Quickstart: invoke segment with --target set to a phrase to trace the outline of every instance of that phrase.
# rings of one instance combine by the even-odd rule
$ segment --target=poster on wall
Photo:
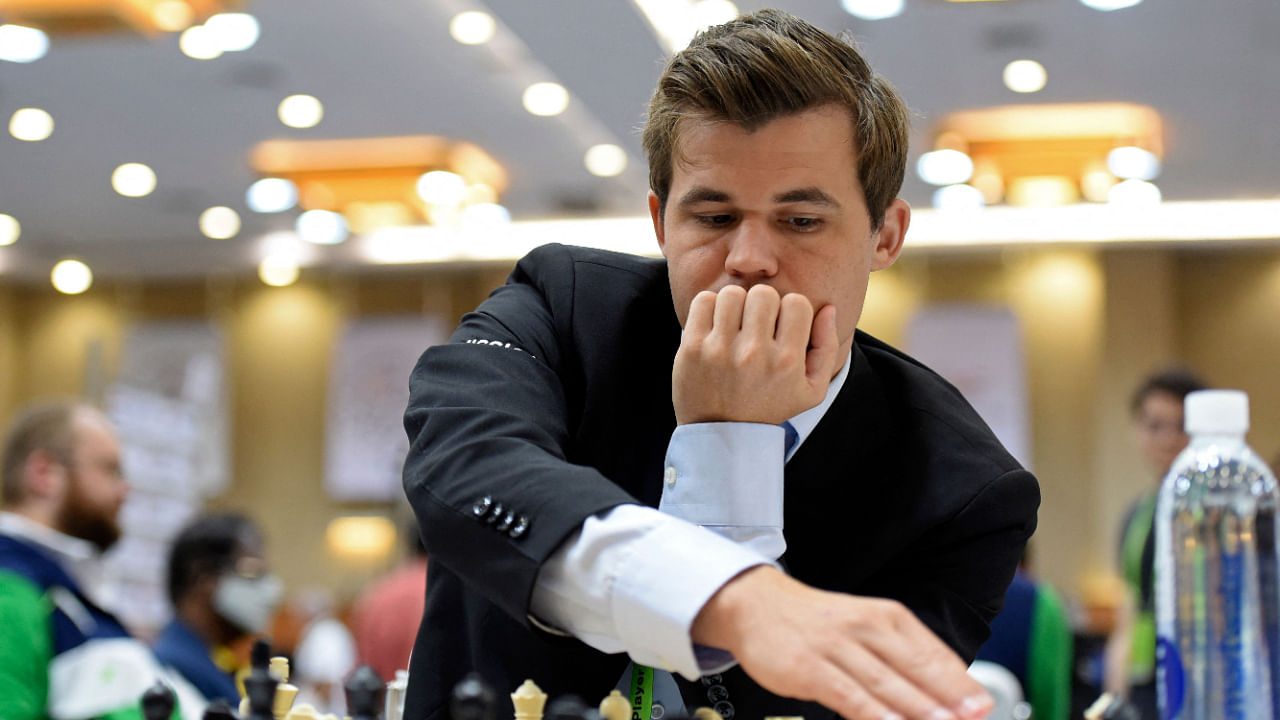
[[[104,392],[104,410],[116,426],[121,445],[122,465],[131,488],[119,517],[123,533],[118,543],[105,558],[103,598],[132,629],[145,637],[160,628],[169,614],[165,564],[171,542],[183,526],[200,512],[205,498],[225,490],[229,480],[229,419],[224,370],[222,333],[214,326],[203,322],[157,322],[135,325],[125,335],[119,370]]]
[[[401,473],[409,444],[403,426],[403,416],[408,400],[408,378],[417,360],[427,347],[447,340],[449,330],[441,318],[434,316],[400,316],[354,320],[345,326],[336,345],[331,370],[326,429],[325,488],[332,498],[345,501],[393,502],[402,497]]]
[[[926,307],[913,316],[907,328],[906,351],[956,386],[974,407],[1013,456],[1025,467],[1032,468],[1025,360],[1020,328],[1013,312],[1006,308],[970,305],[942,305]]]

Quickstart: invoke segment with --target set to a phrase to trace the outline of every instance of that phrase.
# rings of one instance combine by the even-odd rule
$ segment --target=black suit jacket
[[[669,379],[680,334],[663,261],[551,245],[532,252],[478,310],[466,316],[448,344],[427,349],[413,372],[405,424],[411,443],[403,478],[431,559],[425,613],[413,654],[405,718],[447,718],[450,689],[471,670],[498,688],[501,717],[511,712],[506,694],[529,677],[552,696],[573,692],[593,704],[614,687],[628,663],[625,655],[604,655],[577,641],[543,632],[528,621],[528,609],[537,572],[549,555],[590,516],[624,503],[659,504],[666,447],[675,424]],[[848,379],[832,406],[785,469],[785,566],[793,576],[817,588],[898,599],[967,660],[985,640],[1026,540],[1033,533],[1039,496],[1036,481],[1011,458],[956,389],[910,358],[859,331]],[[681,686],[689,705],[715,705],[725,715],[803,714],[812,720],[832,713],[768,694],[738,670]]]

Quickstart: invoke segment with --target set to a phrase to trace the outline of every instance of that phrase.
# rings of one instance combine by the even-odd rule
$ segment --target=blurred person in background
[[[178,693],[178,706],[186,718],[200,718],[205,703],[189,685],[166,674],[145,644],[133,638],[119,620],[95,599],[101,570],[100,555],[121,536],[117,516],[129,489],[122,474],[120,445],[111,423],[101,412],[82,402],[64,400],[36,403],[18,415],[4,438],[0,463],[0,719],[23,720],[51,717],[67,720],[110,716],[113,720],[141,719],[140,695],[162,676]]]
[[[319,587],[303,588],[293,595],[283,613],[299,628],[292,654],[290,682],[300,689],[294,705],[309,703],[321,711],[342,716],[346,710],[343,682],[356,665],[356,644],[348,627],[338,617],[336,600],[330,591]],[[412,634],[414,626],[410,625],[403,630]]]
[[[424,590],[427,572],[427,555],[416,524],[411,515],[405,528],[409,556],[400,565],[368,586],[355,601],[350,618],[359,660],[370,665],[386,683],[394,680],[396,670],[406,670],[425,603]]]
[[[168,559],[168,591],[175,615],[156,640],[153,650],[161,661],[183,675],[207,700],[224,699],[235,706],[240,696],[234,679],[238,672],[246,670],[243,654],[234,650],[265,631],[282,597],[281,581],[267,570],[262,532],[250,519],[238,513],[217,513],[198,517],[177,534]]]
[[[1186,369],[1172,368],[1153,374],[1142,381],[1132,395],[1130,407],[1135,422],[1137,445],[1147,464],[1152,482],[1128,510],[1121,526],[1119,560],[1127,593],[1106,649],[1104,689],[1127,699],[1146,718],[1157,718],[1155,687],[1154,558],[1154,511],[1160,483],[1176,457],[1190,442],[1183,425],[1183,401],[1189,393],[1208,387],[1199,377]]]

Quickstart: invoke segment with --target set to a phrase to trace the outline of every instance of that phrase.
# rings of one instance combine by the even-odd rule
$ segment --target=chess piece
[[[630,702],[624,697],[620,691],[615,689],[611,691],[609,695],[602,700],[599,706],[598,710],[602,720],[630,720],[632,712]]]
[[[408,670],[397,669],[395,673],[395,678],[387,683],[384,699],[384,720],[402,720],[405,697],[408,681]]]
[[[475,672],[469,674],[453,688],[450,708],[452,720],[496,720],[496,695],[492,688],[483,681]]]
[[[544,709],[548,696],[530,679],[526,679],[522,685],[511,695],[512,702],[515,709],[514,716],[516,720],[542,720]]]
[[[714,709],[703,706],[695,709],[693,713],[694,720],[722,720],[721,716]]]
[[[172,689],[161,680],[157,680],[154,684],[145,691],[141,698],[142,711],[145,720],[169,720],[176,705],[176,697]]]
[[[320,720],[321,715],[313,705],[304,702],[290,708],[287,715],[285,716],[285,720]]]
[[[381,703],[384,684],[370,665],[360,665],[348,678],[344,685],[348,713],[353,720],[376,720],[379,716],[378,710]]]
[[[296,686],[288,683],[290,670],[288,658],[282,656],[275,656],[270,658],[268,671],[278,682],[274,695],[272,713],[276,720],[283,720],[288,714],[299,691]]]
[[[224,698],[218,698],[207,705],[202,716],[202,720],[239,720],[239,718],[233,710],[230,704]]]
[[[248,704],[246,720],[274,720],[273,711],[276,687],[279,683],[269,672],[270,655],[270,645],[265,639],[259,639],[253,646],[251,656],[251,670],[243,683]],[[244,714],[242,702],[242,714]]]

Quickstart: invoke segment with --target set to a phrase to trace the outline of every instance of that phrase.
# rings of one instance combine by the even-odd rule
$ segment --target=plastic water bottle
[[[1280,499],[1275,478],[1267,466],[1244,442],[1248,424],[1248,402],[1244,392],[1210,389],[1188,395],[1185,402],[1185,429],[1191,437],[1188,447],[1176,458],[1161,486],[1156,512],[1156,569],[1157,679],[1162,720],[1280,720],[1280,667],[1280,616],[1278,612],[1276,509]]]

